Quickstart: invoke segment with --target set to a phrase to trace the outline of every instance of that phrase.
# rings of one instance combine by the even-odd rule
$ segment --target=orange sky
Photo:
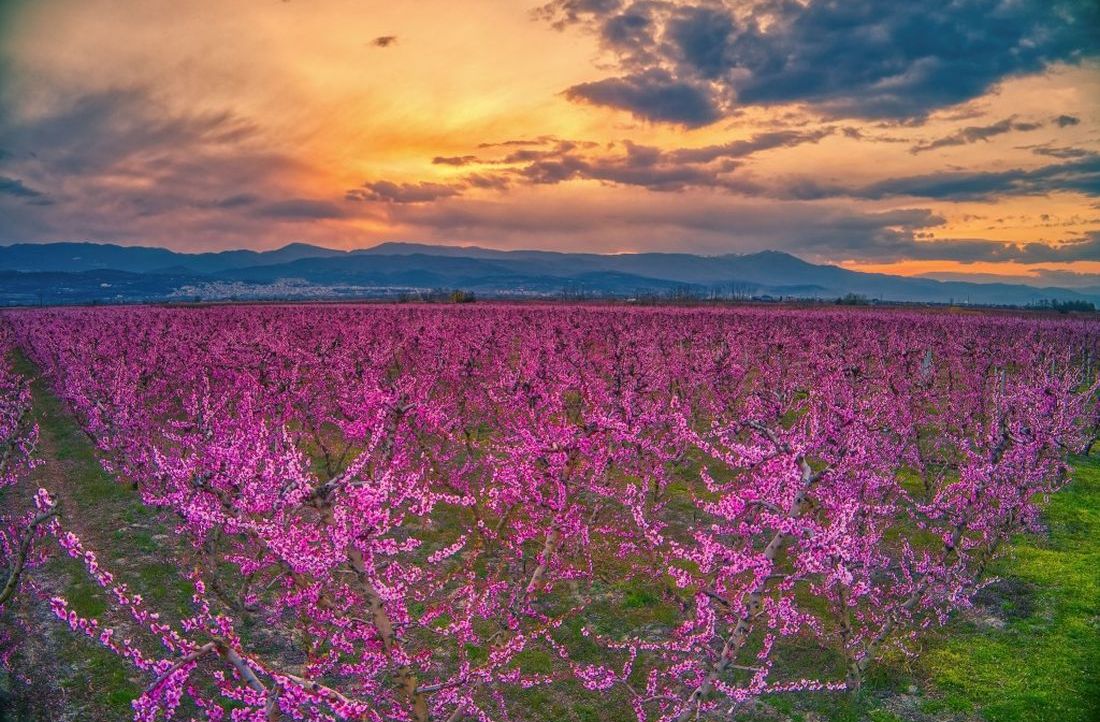
[[[844,77],[849,51],[838,36],[835,78],[790,74],[807,89],[774,99],[767,83],[746,81],[757,69],[735,40],[757,30],[778,47],[799,49],[799,25],[830,20],[819,13],[775,19],[751,2],[669,2],[647,21],[648,40],[609,41],[612,22],[637,10],[626,0],[603,14],[584,14],[585,0],[559,0],[537,18],[539,4],[512,0],[384,2],[372,0],[237,0],[226,2],[143,0],[30,0],[0,3],[0,215],[0,242],[86,240],[164,245],[177,249],[268,248],[301,240],[339,248],[394,240],[605,252],[661,250],[732,254],[779,247],[811,260],[894,273],[949,271],[1034,276],[1041,268],[1100,274],[1100,210],[1096,159],[1100,149],[1100,72],[1095,45],[1071,33],[1043,52],[1050,62],[1024,63],[975,50],[975,58],[939,58],[916,47],[900,69],[868,86]],[[944,99],[915,76],[927,68],[950,63],[990,67]],[[727,15],[735,22],[720,56],[696,56],[704,41],[680,31],[703,10],[713,31]],[[676,97],[645,95],[668,79],[716,98],[714,114],[696,122]],[[884,114],[867,99],[895,82],[906,109]],[[1022,48],[1044,20],[1043,2],[1017,16]],[[1065,261],[1010,244],[1078,245]],[[951,29],[983,17],[982,0],[974,0],[971,14],[940,18]],[[736,149],[700,162],[700,149],[739,143]],[[899,60],[868,47],[868,66]],[[644,85],[607,89],[600,82],[621,77]],[[1085,3],[1068,3],[1059,11],[1086,16]],[[881,16],[890,3],[856,0]],[[896,32],[912,27],[916,17],[897,18]]]

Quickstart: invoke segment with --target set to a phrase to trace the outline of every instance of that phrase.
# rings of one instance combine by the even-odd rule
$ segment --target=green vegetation
[[[31,477],[32,486],[46,488],[59,499],[66,525],[78,532],[108,570],[162,608],[173,608],[163,602],[170,601],[182,611],[192,590],[153,537],[166,532],[142,504],[136,492],[112,478],[101,468],[90,440],[57,397],[50,392],[38,369],[22,353],[16,356],[16,369],[33,380],[33,417],[39,428],[38,456],[46,462],[35,469]],[[132,717],[131,701],[141,692],[143,680],[127,662],[84,636],[61,631],[61,623],[55,620],[58,633],[47,636],[56,643],[56,673],[70,703],[81,709],[79,719],[125,720]],[[52,560],[49,569],[62,586],[61,590],[74,612],[99,619],[108,608],[104,591],[91,580],[80,562],[65,557]],[[53,719],[47,710],[41,719]],[[123,621],[107,618],[109,625]]]
[[[1068,300],[1044,299],[1028,307],[1043,310],[1050,310],[1065,314],[1072,312],[1091,313],[1096,311],[1095,304],[1082,300]]]
[[[953,624],[923,658],[921,666],[936,689],[943,690],[946,704],[961,710],[974,709],[991,722],[1027,722],[1045,720],[1077,722],[1100,719],[1100,458],[1078,459],[1072,484],[1053,498],[1044,515],[1050,531],[1047,538],[1020,538],[993,572],[1006,580],[992,589],[1005,625],[1001,628],[967,621]],[[995,595],[999,586],[1002,591],[998,600]]]

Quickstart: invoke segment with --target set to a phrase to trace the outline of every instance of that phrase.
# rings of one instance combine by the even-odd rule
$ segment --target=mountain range
[[[673,253],[600,254],[518,250],[514,251],[392,242],[360,250],[343,251],[296,243],[271,251],[234,250],[214,253],[181,253],[161,248],[77,242],[73,243],[23,244],[0,247],[0,305],[196,300],[372,298],[414,295],[436,289],[462,289],[484,297],[555,297],[564,295],[626,298],[667,294],[748,298],[832,299],[852,295],[889,302],[966,303],[977,305],[1027,305],[1045,301],[1081,301],[1100,305],[1100,288],[1072,289],[1005,283],[980,283],[858,272],[830,265],[813,264],[779,251],[713,256]]]

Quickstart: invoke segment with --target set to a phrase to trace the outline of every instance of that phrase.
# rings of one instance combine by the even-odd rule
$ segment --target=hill
[[[779,251],[709,256],[680,253],[595,254],[524,250],[505,251],[482,248],[392,242],[360,250],[344,251],[297,243],[270,251],[233,250],[214,253],[180,253],[161,248],[90,243],[21,244],[0,248],[0,303],[13,304],[246,299],[383,297],[446,288],[465,289],[486,297],[552,297],[564,294],[609,297],[670,294],[714,297],[832,299],[852,294],[888,302],[965,303],[980,305],[1026,305],[1048,300],[1100,303],[1100,289],[1071,289],[1007,283],[983,283],[858,272],[830,265],[813,264]]]

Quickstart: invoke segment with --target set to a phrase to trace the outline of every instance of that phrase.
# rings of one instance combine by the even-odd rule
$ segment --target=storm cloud
[[[622,2],[584,2],[557,0],[544,6],[540,14],[559,28],[583,27],[594,33],[616,62],[622,74],[568,89],[568,97],[624,109],[644,119],[698,125],[714,121],[738,106],[806,103],[827,116],[889,119],[923,118],[933,111],[977,98],[1007,77],[1040,71],[1055,62],[1072,63],[1100,54],[1100,6],[1091,0],[959,0],[949,3],[900,3],[889,0],[847,0],[843,2],[776,0],[739,4],[710,1],[631,0]],[[673,99],[685,101],[681,110]]]
[[[665,70],[653,69],[625,76],[575,85],[565,91],[565,96],[573,100],[625,109],[647,120],[676,123],[691,127],[710,124],[721,117],[721,113],[710,89],[705,84],[677,79]]]

